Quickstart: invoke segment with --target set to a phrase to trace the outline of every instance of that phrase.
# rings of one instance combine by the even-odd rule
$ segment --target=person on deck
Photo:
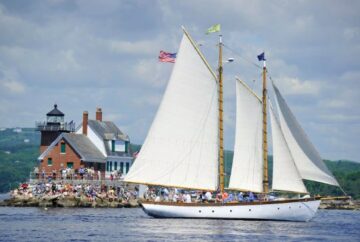
[[[212,196],[211,192],[207,191],[205,194],[205,197],[208,202],[211,201],[212,197]]]
[[[254,194],[250,191],[249,193],[249,197],[248,198],[250,202],[252,202],[256,199],[255,198]]]
[[[238,195],[238,201],[240,202],[244,201],[243,193],[241,191]]]
[[[185,200],[184,198],[185,202],[186,203],[191,203],[192,201],[191,200],[191,196],[188,192],[185,196]]]
[[[218,202],[222,202],[222,195],[220,192],[216,194],[216,200],[214,201]]]
[[[224,201],[225,203],[234,201],[234,197],[232,193],[231,192],[225,200],[224,198]]]
[[[224,191],[222,195],[222,198],[224,202],[228,197],[230,195],[228,193]]]
[[[179,200],[179,195],[176,193],[174,193],[172,200],[174,202],[178,202]]]

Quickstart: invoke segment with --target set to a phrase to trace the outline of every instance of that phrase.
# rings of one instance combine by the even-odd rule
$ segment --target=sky
[[[61,111],[65,113],[65,119],[80,124],[83,110],[89,111],[89,117],[94,119],[96,107],[102,107],[104,120],[114,121],[121,130],[129,135],[132,143],[142,144],[155,115],[173,67],[172,63],[158,63],[159,50],[177,52],[182,35],[181,25],[185,26],[192,36],[200,45],[210,64],[216,69],[217,63],[217,34],[205,35],[205,31],[212,25],[220,23],[224,44],[224,59],[234,58],[234,63],[224,63],[225,121],[225,148],[232,150],[234,142],[235,116],[235,75],[245,81],[256,91],[260,91],[261,75],[256,56],[262,52],[266,53],[268,73],[277,85],[310,139],[324,159],[345,159],[360,161],[360,13],[360,1],[284,0],[262,1],[224,0],[160,1],[88,0],[34,0],[30,1],[12,0],[0,0],[0,127],[34,127],[36,121],[44,121],[47,113],[56,103]]]

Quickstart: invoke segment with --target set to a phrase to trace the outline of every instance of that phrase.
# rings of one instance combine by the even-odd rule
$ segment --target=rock
[[[358,210],[359,208],[360,207],[356,205],[356,201],[354,202],[353,200],[349,199],[323,199],[325,200],[321,200],[320,209],[333,209],[352,210]]]
[[[53,202],[48,200],[42,199],[40,200],[39,201],[38,206],[41,207],[51,207],[53,206]]]
[[[38,199],[33,197],[33,198],[28,199],[26,203],[27,206],[33,207],[37,207],[39,205],[39,201]]]
[[[59,199],[56,202],[58,207],[76,207],[78,205],[78,201],[73,197],[63,197]]]
[[[128,201],[130,202],[129,203],[130,207],[134,208],[135,207],[139,207],[139,203],[137,199],[132,199]]]
[[[92,207],[92,201],[90,201],[86,196],[82,196],[81,195],[80,200],[78,204],[79,207]]]

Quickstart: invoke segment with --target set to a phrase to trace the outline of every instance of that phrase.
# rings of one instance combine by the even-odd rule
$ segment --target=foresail
[[[273,87],[275,91],[279,112],[279,116],[281,128],[284,134],[284,136],[301,177],[304,179],[316,181],[332,185],[339,186],[338,182],[336,180],[326,166],[322,160],[319,154],[315,148],[308,139],[304,131],[287,105],[284,99],[281,95],[277,87],[273,83]]]
[[[229,185],[229,189],[241,190],[259,192],[263,192],[263,175],[262,140],[262,105],[261,100],[240,80],[236,80],[236,127],[234,153],[231,175]]]
[[[218,104],[217,82],[216,78],[204,59],[201,58],[199,50],[195,48],[186,31],[181,42],[174,68],[160,106],[140,152],[129,172],[125,178],[126,182],[160,185],[165,186],[210,190],[216,190],[218,185]]]
[[[279,123],[275,116],[272,108],[270,108],[270,115],[272,135],[273,151],[273,172],[272,189],[275,190],[288,191],[302,193],[307,193],[306,187],[305,187],[301,177],[297,169],[289,149],[282,132]]]

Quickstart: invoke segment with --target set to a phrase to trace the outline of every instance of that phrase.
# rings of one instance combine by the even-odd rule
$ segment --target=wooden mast
[[[268,154],[267,133],[267,98],[266,77],[266,63],[264,58],[263,63],[264,63],[262,76],[263,78],[262,102],[263,122],[263,136],[262,134],[263,142],[263,191],[264,193],[268,193],[269,184],[268,175]]]
[[[219,84],[218,88],[219,96],[218,102],[219,108],[219,186],[221,194],[223,194],[224,190],[224,153],[223,126],[223,77],[222,56],[222,35],[219,35],[219,54],[218,75],[218,80]]]

